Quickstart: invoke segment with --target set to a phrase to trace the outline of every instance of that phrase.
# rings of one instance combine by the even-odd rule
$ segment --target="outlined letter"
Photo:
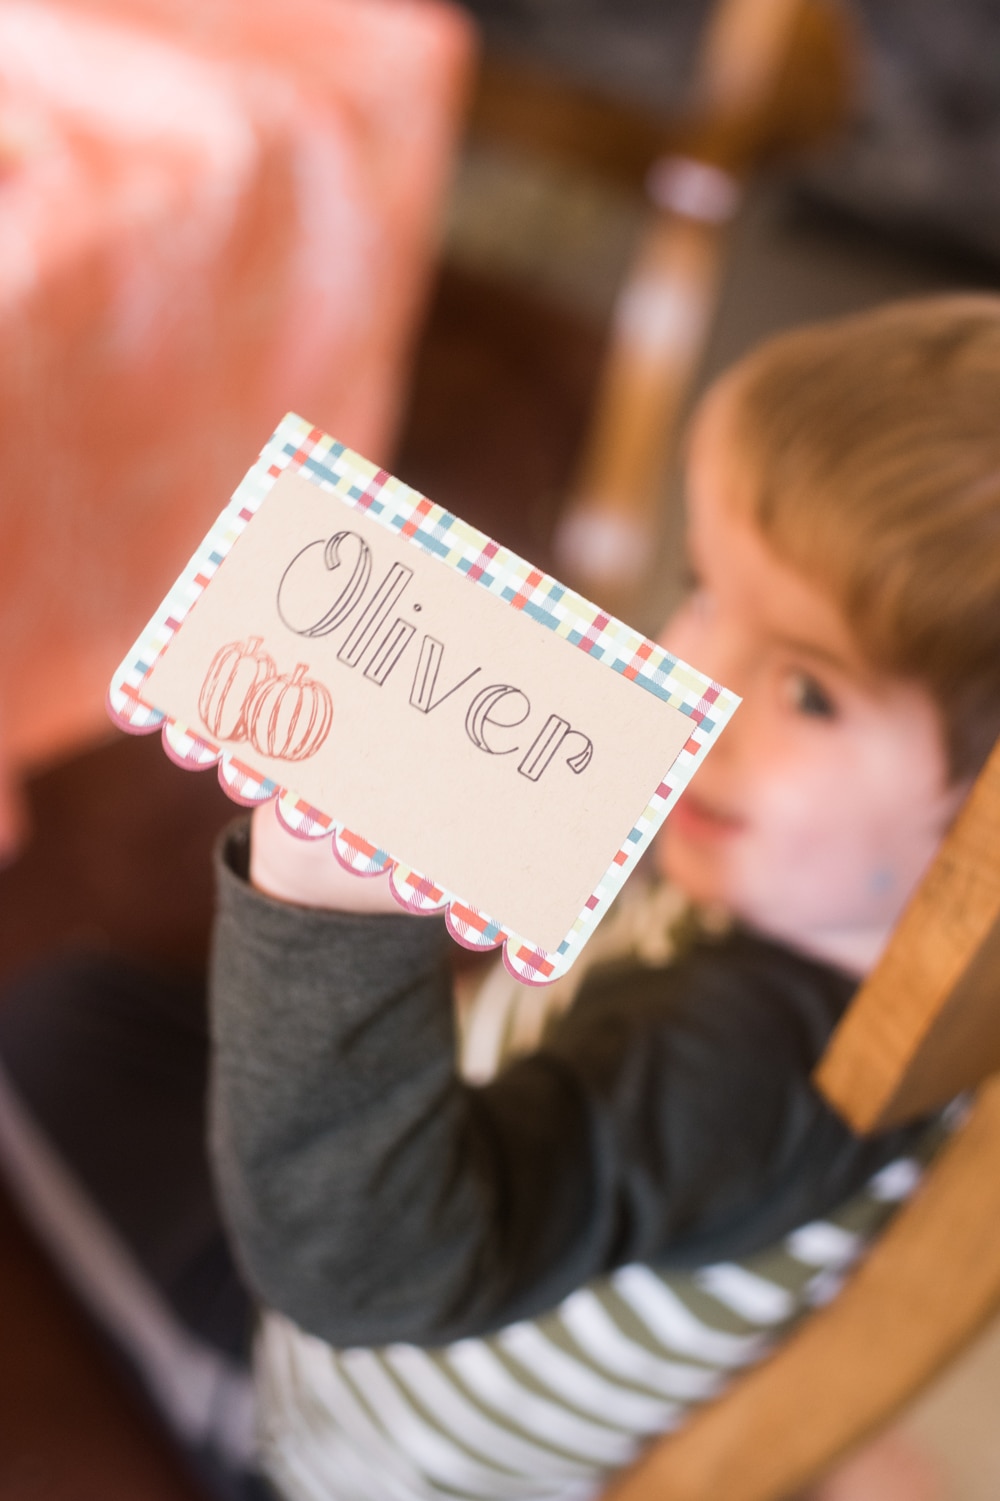
[[[392,564],[388,572],[338,651],[338,660],[350,667],[356,666],[383,623],[386,617],[407,586],[413,575],[413,570],[397,562]]]
[[[527,778],[537,782],[546,768],[561,748],[567,738],[575,738],[583,742],[582,749],[565,758],[565,762],[575,774],[579,775],[590,763],[593,753],[593,743],[583,732],[573,729],[566,720],[552,713],[518,766],[518,771]]]
[[[505,755],[514,753],[519,747],[515,745],[504,749],[499,749],[488,742],[486,731],[491,726],[506,729],[513,729],[527,718],[531,711],[530,701],[521,690],[511,685],[495,684],[482,689],[473,699],[466,716],[466,729],[470,739],[481,750],[493,755]],[[518,717],[505,720],[496,716],[495,712],[501,702],[512,697],[524,704],[524,710]],[[510,704],[511,709],[516,709],[520,704]]]
[[[398,616],[383,633],[371,652],[364,674],[366,678],[374,682],[379,686],[383,685],[398,662],[415,632],[415,627]]]
[[[450,689],[435,698],[438,675],[444,652],[443,643],[426,634],[423,639],[410,693],[410,704],[425,714],[430,713],[482,670],[477,666]]]
[[[371,551],[367,543],[354,531],[344,530],[335,534],[326,541],[318,540],[300,550],[285,569],[278,586],[276,601],[278,613],[284,624],[297,635],[313,637],[329,634],[350,614],[364,593],[371,571]],[[329,608],[316,619],[301,624],[296,609],[296,580],[300,580],[299,588],[303,588],[309,573],[315,574],[319,559],[315,553],[318,548],[322,553],[322,563],[329,572],[338,575],[331,581],[337,591]],[[346,550],[346,561],[341,554],[347,539],[352,539]],[[303,560],[310,554],[309,564],[303,567]],[[315,593],[315,585],[309,592]]]

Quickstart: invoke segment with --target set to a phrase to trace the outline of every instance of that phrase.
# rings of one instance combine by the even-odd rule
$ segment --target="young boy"
[[[472,1087],[458,1074],[446,935],[440,922],[400,914],[383,884],[343,873],[326,849],[288,836],[267,807],[230,835],[223,852],[213,977],[214,1065],[212,1139],[217,1180],[239,1260],[264,1309],[256,1373],[269,1474],[287,1499],[591,1497],[649,1434],[669,1427],[830,1287],[915,1175],[908,1154],[927,1142],[918,1128],[867,1141],[852,1136],[810,1087],[809,1074],[858,980],[872,965],[1000,726],[1000,299],[964,297],[906,304],[774,340],[713,387],[694,421],[688,467],[692,590],[663,641],[743,695],[744,703],[660,836],[660,867],[696,910],[713,913],[669,964],[594,969],[572,1004],[490,1082]],[[0,1010],[0,1040],[10,1073],[0,1131],[31,1201],[32,1157],[17,1122],[46,1120],[45,1086],[38,1078],[38,985]]]

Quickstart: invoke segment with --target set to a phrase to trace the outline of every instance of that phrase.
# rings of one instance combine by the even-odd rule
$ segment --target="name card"
[[[249,805],[276,796],[283,821],[302,837],[329,838],[335,857],[360,875],[388,875],[395,897],[412,912],[444,911],[453,937],[473,947],[503,946],[506,965],[525,982],[546,983],[567,970],[737,703],[735,696],[446,511],[295,416],[286,417],[111,683],[111,717],[132,733],[161,729],[168,753],[187,767],[218,765],[221,783],[236,800]]]

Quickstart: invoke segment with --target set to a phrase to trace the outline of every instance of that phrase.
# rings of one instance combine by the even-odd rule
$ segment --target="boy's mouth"
[[[687,790],[669,816],[668,825],[683,837],[716,840],[732,836],[744,827],[745,819],[717,808]]]

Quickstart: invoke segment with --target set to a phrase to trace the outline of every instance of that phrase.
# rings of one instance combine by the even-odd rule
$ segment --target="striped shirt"
[[[676,1428],[691,1410],[716,1395],[735,1374],[762,1357],[807,1310],[831,1299],[864,1249],[914,1187],[941,1133],[929,1130],[916,1153],[889,1163],[835,1213],[797,1229],[773,1247],[737,1262],[720,1263],[683,1273],[630,1264],[577,1290],[545,1316],[507,1326],[489,1337],[464,1339],[435,1350],[399,1343],[376,1349],[334,1349],[277,1313],[265,1313],[255,1353],[262,1443],[268,1473],[287,1501],[581,1501],[599,1495],[613,1474],[633,1460],[650,1438]],[[552,1015],[570,1004],[583,972],[545,989],[522,988],[498,966],[462,1009],[462,1066],[467,1078],[483,1081],[512,1056],[535,1045]],[[590,944],[589,965],[617,957],[661,964],[691,916],[668,889],[628,892]]]

